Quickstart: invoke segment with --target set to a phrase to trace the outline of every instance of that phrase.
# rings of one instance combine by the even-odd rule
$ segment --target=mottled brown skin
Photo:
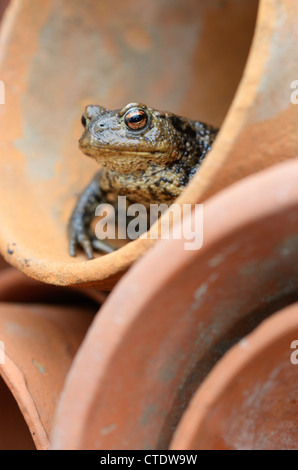
[[[96,174],[79,199],[69,222],[70,255],[74,257],[78,244],[83,248],[89,258],[93,258],[93,248],[106,252],[113,251],[109,246],[92,235],[89,227],[98,204],[106,202],[109,194],[116,196],[126,196],[129,203],[141,203],[149,207],[150,203],[158,204],[165,203],[169,206],[183,190],[197,170],[205,156],[210,149],[219,129],[198,121],[194,121],[166,112],[161,112],[139,103],[132,103],[119,110],[110,111],[100,106],[87,106],[81,121],[86,129],[79,141],[79,147],[84,153],[97,161],[103,168]]]

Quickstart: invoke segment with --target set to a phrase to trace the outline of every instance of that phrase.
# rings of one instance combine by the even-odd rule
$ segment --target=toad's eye
[[[142,109],[134,108],[135,109],[128,110],[124,118],[125,123],[128,128],[132,130],[140,130],[144,129],[147,125],[148,121],[148,116],[146,112]]]
[[[85,126],[86,128],[87,120],[86,122],[86,118],[83,114],[81,118],[81,122],[84,128]]]

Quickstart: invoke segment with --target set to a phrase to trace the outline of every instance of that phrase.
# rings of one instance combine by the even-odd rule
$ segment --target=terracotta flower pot
[[[236,183],[210,199],[204,206],[204,242],[202,248],[194,251],[185,250],[185,239],[162,240],[141,260],[130,271],[115,287],[93,323],[69,373],[59,404],[53,435],[52,449],[167,449],[173,433],[192,395],[219,359],[228,349],[254,329],[264,318],[298,299],[297,289],[298,275],[298,188],[297,183],[298,159],[272,167]]]
[[[96,164],[81,155],[76,145],[81,132],[80,116],[86,103],[99,103],[110,108],[122,106],[128,102],[138,100],[157,107],[223,126],[216,143],[201,169],[179,201],[193,203],[200,201],[243,176],[295,155],[297,147],[297,107],[290,103],[291,86],[297,61],[297,30],[295,26],[298,4],[289,0],[261,1],[256,30],[247,64],[243,71],[253,36],[258,0],[199,1],[191,0],[170,2],[139,2],[137,8],[134,0],[111,2],[90,1],[87,8],[80,1],[46,0],[17,1],[13,0],[6,12],[1,38],[0,76],[5,85],[6,105],[1,105],[0,154],[0,251],[10,264],[43,282],[61,285],[96,285],[109,290],[122,275],[155,241],[141,238],[114,253],[87,262],[82,254],[74,259],[68,256],[66,226],[77,196],[97,169]]]
[[[298,406],[297,355],[292,345],[295,340],[298,347],[298,305],[297,303],[264,321],[256,330],[233,347],[216,365],[195,394],[178,427],[170,449],[247,449],[262,450],[297,449],[298,445],[297,423],[298,419]]]
[[[44,449],[48,448],[55,409],[65,378],[74,356],[99,306],[95,299],[91,301],[71,289],[64,289],[45,285],[29,278],[14,269],[7,269],[0,272],[0,412],[1,416],[0,429],[0,449],[25,449],[32,448]]]

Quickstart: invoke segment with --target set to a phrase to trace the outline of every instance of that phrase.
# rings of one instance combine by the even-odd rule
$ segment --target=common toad
[[[211,125],[178,116],[169,112],[162,112],[140,103],[130,103],[120,110],[109,110],[97,105],[88,105],[82,117],[82,123],[85,129],[79,141],[79,146],[83,153],[96,160],[102,167],[80,196],[69,221],[69,254],[75,256],[77,247],[81,246],[89,259],[93,258],[93,248],[107,252],[111,251],[108,245],[91,235],[90,225],[98,204],[106,202],[109,194],[125,196],[129,203],[141,203],[148,208],[151,203],[158,204],[164,203],[169,206],[182,191],[196,172],[210,148],[219,130]]]

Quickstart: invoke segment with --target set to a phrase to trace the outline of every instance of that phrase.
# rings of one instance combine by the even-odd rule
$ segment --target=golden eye
[[[130,110],[125,114],[124,121],[127,127],[132,130],[139,130],[143,129],[147,126],[148,120],[148,116],[146,112],[142,109],[138,108],[135,108]]]

